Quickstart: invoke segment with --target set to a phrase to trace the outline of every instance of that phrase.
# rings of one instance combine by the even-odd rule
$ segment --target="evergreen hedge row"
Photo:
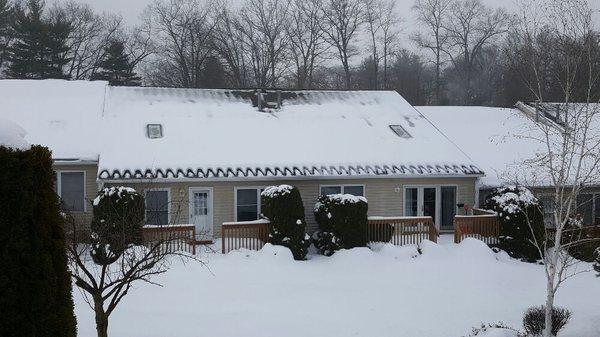
[[[365,247],[367,242],[367,220],[368,204],[366,199],[362,197],[358,197],[346,194],[336,194],[332,195],[321,195],[316,203],[314,212],[316,220],[322,232],[331,233],[338,238],[343,248]]]
[[[0,336],[7,337],[74,337],[76,333],[76,322],[73,310],[70,276],[68,272],[63,225],[58,198],[54,190],[54,176],[50,151],[46,148],[37,146],[25,151],[9,149],[0,145],[0,318]]]
[[[306,223],[302,199],[298,188],[288,185],[281,185],[268,187],[261,193],[261,213],[270,220],[269,232],[271,244],[280,245],[290,248],[295,260],[304,260],[308,251],[310,244],[310,239],[305,233]]]

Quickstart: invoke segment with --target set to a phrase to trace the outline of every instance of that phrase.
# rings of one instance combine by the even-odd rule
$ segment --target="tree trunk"
[[[547,279],[547,295],[545,307],[545,327],[543,335],[545,337],[552,337],[552,332],[551,334],[552,326],[552,310],[554,302],[554,279],[555,269],[553,264],[550,268],[549,276]]]
[[[105,312],[103,306],[103,302],[101,298],[94,297],[94,306],[95,316],[97,335],[99,337],[108,337],[108,317]]]

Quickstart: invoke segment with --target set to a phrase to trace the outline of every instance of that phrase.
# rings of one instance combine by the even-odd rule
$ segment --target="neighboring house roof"
[[[350,176],[454,176],[479,175],[483,173],[470,158],[398,94],[390,91],[284,91],[280,93],[281,108],[258,111],[256,93],[252,90],[175,89],[140,87],[112,87],[103,82],[62,81],[58,80],[33,81],[1,80],[0,85],[0,117],[12,120],[22,126],[28,133],[27,139],[30,143],[48,145],[57,160],[98,160],[100,179],[161,178],[341,177]],[[163,138],[147,138],[147,124],[162,124]],[[411,136],[400,137],[389,126],[398,125]]]
[[[497,186],[507,183],[512,183],[513,177],[509,173],[525,159],[533,158],[540,144],[528,138],[516,137],[515,134],[531,121],[517,109],[471,106],[418,106],[417,109],[446,134],[460,147],[465,150],[474,161],[486,172],[486,176],[481,179],[484,186]]]
[[[26,132],[25,140],[32,144],[43,144],[52,150],[54,159],[58,161],[88,160],[97,161],[99,153],[100,132],[98,128],[103,105],[106,82],[50,80],[0,80],[0,117],[12,121],[22,127]]]
[[[557,129],[551,136],[562,133],[564,123],[560,111],[565,109],[565,105],[558,103],[530,104],[518,102],[515,109],[509,108],[477,107],[457,106],[453,107],[431,106],[415,107],[420,111],[472,157],[487,174],[482,179],[482,185],[494,187],[505,184],[522,183],[533,186],[552,186],[552,180],[540,159],[547,156],[548,150],[545,140],[545,136],[540,125],[545,125]],[[592,129],[600,131],[600,115],[596,115],[592,121]],[[584,109],[585,105],[571,103],[570,109]],[[553,147],[561,144],[561,139],[552,139]]]

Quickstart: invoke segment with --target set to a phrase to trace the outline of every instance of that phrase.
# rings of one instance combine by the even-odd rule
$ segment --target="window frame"
[[[362,187],[363,191],[363,193],[362,197],[366,197],[366,185],[364,184],[320,184],[319,187],[319,196],[322,195],[322,189],[325,187],[340,187],[341,194],[345,194],[345,187]]]
[[[234,221],[238,223],[238,195],[237,197],[238,190],[256,190],[257,192],[257,213],[258,219],[256,220],[260,219],[261,211],[261,195],[262,191],[260,191],[265,189],[265,187],[263,186],[235,186],[234,189],[234,205],[233,209]]]
[[[62,173],[83,173],[83,211],[70,211],[76,213],[87,213],[87,202],[86,198],[87,194],[87,188],[86,184],[87,180],[86,170],[55,170],[56,176],[56,193],[62,200]]]
[[[402,212],[403,216],[407,216],[406,211],[405,202],[406,204],[407,189],[412,188],[417,188],[417,216],[423,216],[418,214],[423,212],[423,194],[422,190],[426,188],[436,188],[436,213],[433,219],[435,225],[438,230],[441,230],[442,206],[442,187],[455,187],[455,201],[457,204],[455,204],[455,215],[459,215],[460,210],[457,205],[460,201],[459,200],[459,184],[407,184],[402,186]]]
[[[167,193],[167,224],[168,226],[171,222],[171,205],[172,201],[171,196],[171,188],[167,187],[164,187],[160,188],[150,188],[144,189],[144,225],[148,225],[147,220],[147,212],[148,210],[146,206],[147,206],[147,192],[150,191],[166,191]]]

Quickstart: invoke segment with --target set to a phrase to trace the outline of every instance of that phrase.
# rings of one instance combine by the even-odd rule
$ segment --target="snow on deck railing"
[[[260,250],[265,243],[269,242],[269,220],[265,219],[260,219],[258,220],[250,221],[224,222],[221,228],[221,239],[222,253],[224,254],[230,251],[243,248],[253,250]]]
[[[429,240],[437,243],[438,232],[432,217],[428,216],[397,216],[395,217],[371,216],[368,217],[367,232],[367,242],[371,243],[378,242],[382,242],[391,243],[395,245],[419,244],[424,240]]]

